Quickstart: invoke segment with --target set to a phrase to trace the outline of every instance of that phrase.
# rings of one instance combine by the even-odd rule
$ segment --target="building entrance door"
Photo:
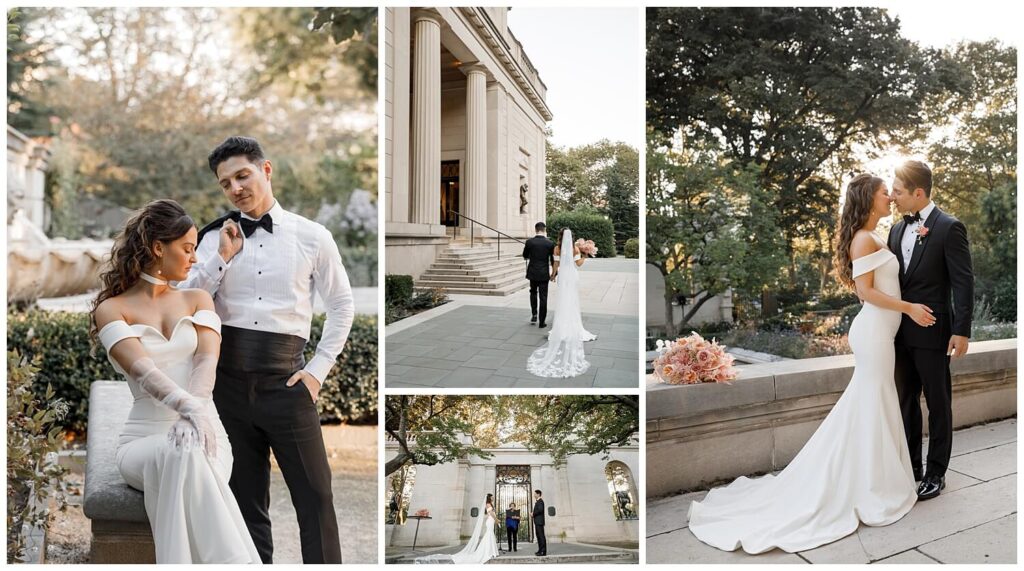
[[[515,503],[521,518],[517,538],[519,542],[533,542],[533,528],[531,519],[532,509],[532,492],[530,478],[530,467],[519,465],[496,465],[495,496],[495,511],[498,516],[496,535],[500,540],[505,537],[505,513],[511,503]]]

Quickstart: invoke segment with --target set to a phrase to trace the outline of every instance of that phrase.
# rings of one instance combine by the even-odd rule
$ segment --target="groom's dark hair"
[[[541,490],[537,489],[535,489],[535,493],[538,495],[542,496],[542,494]]]
[[[537,222],[535,225],[535,231],[538,232],[542,231],[546,229],[546,226],[544,222]]]
[[[923,188],[926,197],[930,197],[932,186],[932,173],[928,165],[921,161],[913,160],[908,160],[897,167],[895,171],[895,177],[900,180],[911,193],[918,188]]]
[[[259,143],[255,138],[243,136],[231,136],[226,139],[215,148],[208,156],[208,163],[211,170],[216,174],[218,165],[234,156],[244,155],[251,163],[259,165],[266,159],[264,153]]]

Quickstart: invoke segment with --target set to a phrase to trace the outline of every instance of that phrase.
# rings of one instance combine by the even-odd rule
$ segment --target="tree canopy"
[[[517,441],[532,450],[548,452],[557,463],[572,454],[607,454],[612,447],[631,444],[639,433],[639,398],[635,395],[469,396],[386,396],[385,430],[398,446],[399,454],[386,462],[385,473],[389,475],[408,465],[436,465],[455,461],[468,455],[490,458],[492,454],[485,449]]]

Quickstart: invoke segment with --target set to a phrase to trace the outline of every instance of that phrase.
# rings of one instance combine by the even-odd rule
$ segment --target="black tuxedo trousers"
[[[316,407],[307,388],[301,381],[290,387],[285,382],[304,366],[303,351],[305,340],[299,337],[223,326],[221,352],[213,396],[215,404],[230,441],[234,459],[230,485],[263,563],[272,563],[273,545],[269,513],[270,495],[270,466],[269,455],[272,450],[284,477],[298,518],[303,563],[342,563],[339,534],[333,503],[330,471]]]

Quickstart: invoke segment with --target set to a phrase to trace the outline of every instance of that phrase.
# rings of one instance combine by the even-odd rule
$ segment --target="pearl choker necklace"
[[[148,274],[144,272],[140,272],[140,278],[152,284],[157,285],[168,285],[168,281],[157,278]]]

